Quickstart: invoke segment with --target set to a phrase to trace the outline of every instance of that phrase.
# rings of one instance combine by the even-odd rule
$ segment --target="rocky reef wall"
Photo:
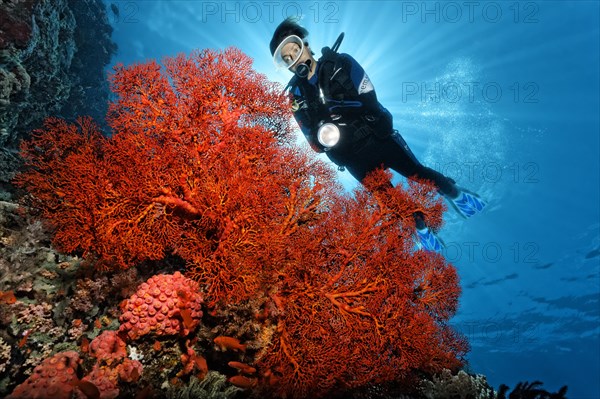
[[[0,199],[6,199],[10,180],[18,166],[16,151],[20,139],[27,137],[32,130],[38,128],[47,116],[58,116],[70,120],[79,115],[90,115],[102,125],[106,112],[109,92],[104,69],[116,51],[116,44],[111,40],[112,29],[109,24],[105,5],[99,0],[2,0],[0,4]]]

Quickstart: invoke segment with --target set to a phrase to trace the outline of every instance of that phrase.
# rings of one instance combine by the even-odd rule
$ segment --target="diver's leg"
[[[417,246],[426,250],[436,252],[441,252],[444,247],[444,242],[425,224],[424,216],[420,211],[413,214],[416,230],[415,235],[417,239]],[[346,165],[346,168],[352,176],[362,183],[367,174],[377,168],[378,162],[385,166],[384,157],[379,157],[386,152],[381,146],[376,146],[379,151],[363,152],[363,155],[369,155],[356,162],[351,165]],[[392,182],[389,180],[389,187],[393,187]]]
[[[457,195],[458,191],[454,185],[454,181],[446,177],[440,173],[430,168],[423,166],[417,159],[399,133],[396,131],[386,140],[385,147],[385,153],[386,165],[409,179],[414,176],[432,181],[437,187],[442,194],[453,195]],[[413,215],[415,221],[416,233],[418,240],[418,245],[425,250],[435,252],[441,252],[445,246],[444,242],[441,239],[432,229],[427,226],[424,216],[421,212],[415,212]]]
[[[366,176],[371,170],[369,170],[367,166],[360,162],[354,162],[354,163],[350,165],[346,165],[345,167],[348,171],[356,180],[362,184],[363,181]]]
[[[452,207],[462,216],[466,218],[470,217],[482,211],[487,203],[476,194],[465,189],[456,186],[455,181],[432,169],[424,166],[418,161],[404,140],[399,133],[395,132],[391,137],[395,147],[396,156],[389,158],[389,154],[386,160],[391,168],[407,177],[415,176],[433,181],[442,195],[446,197]],[[417,226],[420,224],[417,219]]]
[[[412,152],[405,141],[396,130],[389,138],[389,147],[386,142],[386,164],[391,168],[397,172],[408,178],[415,176],[419,178],[429,180],[433,182],[441,193],[450,198],[454,198],[458,196],[459,192],[455,185],[455,181],[432,169],[421,164]]]

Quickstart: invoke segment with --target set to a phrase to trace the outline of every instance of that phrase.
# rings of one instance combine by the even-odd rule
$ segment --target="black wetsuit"
[[[453,180],[430,168],[423,166],[416,158],[402,137],[393,127],[392,114],[379,103],[373,86],[363,68],[349,54],[333,54],[324,62],[319,60],[315,74],[308,80],[295,77],[290,82],[290,93],[295,118],[312,148],[318,152],[325,152],[328,157],[340,167],[345,167],[358,181],[362,181],[367,174],[379,167],[390,168],[408,178],[415,176],[432,181],[442,194],[455,197],[458,193]],[[319,125],[322,121],[331,122],[331,115],[340,115],[339,121],[345,124],[340,143],[328,151],[318,142],[317,135]],[[328,83],[319,85],[319,79]]]

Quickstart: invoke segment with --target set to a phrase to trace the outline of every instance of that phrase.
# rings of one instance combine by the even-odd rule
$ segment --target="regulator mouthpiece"
[[[298,77],[303,78],[307,78],[310,71],[310,68],[311,60],[307,60],[305,63],[300,63],[296,66],[295,73]]]

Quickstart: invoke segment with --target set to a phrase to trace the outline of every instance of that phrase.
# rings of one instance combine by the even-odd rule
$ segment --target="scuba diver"
[[[343,32],[331,48],[323,47],[321,57],[317,62],[306,40],[309,32],[290,17],[283,21],[276,29],[270,43],[270,50],[276,67],[290,70],[295,73],[286,88],[289,92],[294,117],[312,149],[319,153],[323,153],[342,170],[346,169],[361,183],[368,173],[380,167],[390,168],[407,178],[417,177],[431,181],[459,214],[466,218],[478,213],[487,204],[475,194],[457,186],[454,180],[420,163],[416,158],[398,131],[393,128],[393,119],[391,113],[379,103],[372,83],[360,64],[348,54],[336,52],[344,36]],[[418,241],[417,245],[426,250],[440,252],[444,246],[443,241],[425,223],[421,214],[415,214]]]

